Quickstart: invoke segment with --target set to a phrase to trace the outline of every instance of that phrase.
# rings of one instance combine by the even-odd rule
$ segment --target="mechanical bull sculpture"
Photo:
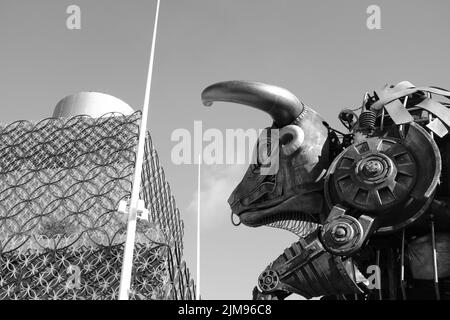
[[[450,145],[447,129],[450,125],[449,105],[434,97],[449,98],[450,92],[436,87],[416,87],[406,81],[394,86],[386,86],[371,96],[366,93],[359,115],[347,108],[338,115],[349,133],[342,133],[332,128],[311,108],[305,105],[289,91],[272,85],[245,81],[227,81],[211,85],[202,92],[202,101],[207,107],[216,101],[239,103],[268,113],[274,119],[270,128],[280,130],[277,139],[269,141],[278,145],[277,151],[249,167],[243,179],[228,199],[233,214],[238,216],[243,224],[251,227],[270,226],[288,230],[298,235],[300,239],[286,250],[261,273],[253,293],[254,299],[284,299],[293,292],[307,298],[318,297],[325,299],[381,299],[450,298],[450,182],[448,170],[450,166]],[[262,165],[275,156],[279,162],[278,171],[269,175],[261,174]]]

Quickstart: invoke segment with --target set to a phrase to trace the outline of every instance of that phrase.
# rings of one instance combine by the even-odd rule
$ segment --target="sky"
[[[149,130],[185,223],[185,258],[190,269],[195,275],[197,166],[193,164],[175,164],[171,158],[171,151],[176,143],[170,139],[175,129],[186,129],[193,134],[194,121],[202,121],[203,130],[214,128],[223,132],[227,129],[259,129],[270,125],[271,120],[265,113],[238,105],[219,103],[210,108],[202,107],[199,94],[208,85],[221,80],[252,80],[270,83],[286,88],[319,113],[335,128],[342,129],[336,117],[341,109],[359,107],[365,92],[380,89],[385,83],[394,84],[406,79],[417,85],[434,85],[450,89],[450,43],[447,38],[450,27],[448,0],[421,1],[417,0],[343,0],[339,1],[323,0],[162,0],[161,4],[149,116]],[[61,98],[80,91],[100,91],[120,98],[137,110],[143,106],[145,85],[156,1],[144,0],[38,0],[0,0],[0,97],[1,123],[7,123],[20,119],[37,120],[51,116],[54,107]],[[201,242],[201,294],[203,299],[247,299],[265,267],[295,241],[295,236],[286,231],[268,228],[234,227],[230,222],[230,210],[226,200],[246,169],[246,165],[201,165],[201,195],[202,229]],[[68,30],[66,26],[66,8],[77,4],[81,10],[81,30]],[[381,8],[381,30],[368,30],[366,23],[368,6],[374,4]]]

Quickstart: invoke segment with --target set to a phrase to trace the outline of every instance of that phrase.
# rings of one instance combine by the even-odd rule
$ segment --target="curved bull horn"
[[[304,106],[302,102],[293,94],[288,90],[272,85],[257,82],[245,81],[226,81],[213,84],[203,90],[201,95],[202,101],[205,106],[211,106],[214,101],[220,101],[238,103],[250,106],[268,113],[273,119],[275,123],[278,127],[282,127],[291,123],[302,113]]]

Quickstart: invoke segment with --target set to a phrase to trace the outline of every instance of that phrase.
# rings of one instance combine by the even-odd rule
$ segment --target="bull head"
[[[274,119],[271,128],[279,129],[279,138],[277,151],[279,164],[278,171],[272,175],[261,175],[261,161],[255,164],[251,164],[242,180],[232,193],[228,200],[232,213],[238,216],[243,224],[254,227],[264,225],[268,225],[281,221],[318,221],[324,206],[322,179],[329,165],[329,148],[328,129],[322,118],[313,110],[305,105],[294,95],[286,89],[262,83],[243,81],[227,81],[214,84],[206,88],[202,93],[202,101],[205,106],[211,106],[214,101],[231,102],[246,105],[268,113]]]

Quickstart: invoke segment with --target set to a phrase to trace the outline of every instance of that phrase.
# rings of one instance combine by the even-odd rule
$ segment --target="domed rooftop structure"
[[[124,115],[131,115],[134,111],[127,103],[113,96],[107,94],[96,92],[80,92],[78,93],[67,96],[58,102],[54,110],[53,115],[54,118],[68,118],[80,115],[86,115],[97,118],[109,113],[120,113]]]

